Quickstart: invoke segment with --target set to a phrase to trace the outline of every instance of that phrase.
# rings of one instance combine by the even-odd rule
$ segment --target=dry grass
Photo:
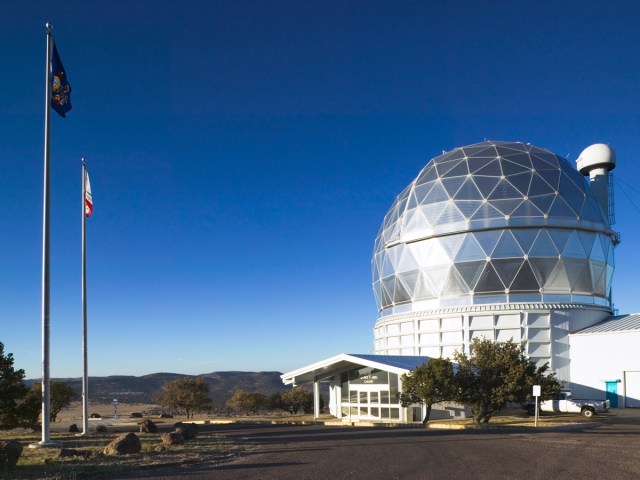
[[[535,427],[535,417],[524,414],[515,414],[511,411],[506,414],[492,417],[488,423],[479,425],[482,428],[490,428],[494,426],[509,427],[507,426],[520,427]],[[583,423],[590,421],[579,415],[567,414],[545,414],[538,416],[537,428],[566,426]],[[464,418],[466,419],[444,420],[437,420],[429,422],[429,425],[437,428],[438,424],[449,425],[454,427],[469,428],[478,427],[472,418]]]
[[[19,479],[75,480],[90,478],[95,479],[108,479],[134,477],[142,477],[154,471],[173,467],[183,472],[190,469],[199,470],[233,459],[240,452],[240,446],[234,444],[212,431],[201,432],[196,438],[180,446],[163,446],[159,434],[138,434],[142,444],[142,451],[138,454],[118,456],[106,456],[102,453],[106,445],[119,434],[113,433],[83,437],[70,434],[51,433],[51,440],[60,443],[64,449],[77,449],[82,456],[58,458],[60,448],[28,448],[29,444],[36,443],[42,438],[37,434],[14,431],[0,433],[0,439],[17,439],[25,447],[15,470],[6,478]]]

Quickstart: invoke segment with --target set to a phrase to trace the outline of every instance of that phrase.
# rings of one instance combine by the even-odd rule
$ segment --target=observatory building
[[[375,240],[372,264],[374,293],[379,313],[374,330],[374,355],[341,355],[282,376],[285,383],[315,382],[330,381],[330,412],[342,418],[409,420],[412,415],[398,405],[394,390],[401,390],[397,377],[433,357],[451,357],[455,350],[467,352],[473,338],[486,338],[496,341],[526,341],[527,355],[540,365],[547,362],[560,380],[589,396],[610,391],[613,407],[630,387],[633,399],[640,398],[640,364],[605,370],[589,367],[589,354],[580,353],[580,345],[593,346],[593,335],[609,333],[608,344],[640,340],[640,316],[612,317],[611,287],[614,269],[614,249],[620,238],[611,228],[614,222],[613,193],[610,172],[617,165],[614,151],[605,144],[592,145],[581,153],[575,169],[567,160],[547,150],[526,143],[489,141],[454,149],[432,159],[394,201]],[[581,384],[572,383],[572,370],[581,379]],[[624,392],[618,392],[618,383],[623,383]]]
[[[466,349],[471,339],[481,337],[499,341],[526,340],[528,356],[541,363],[548,362],[561,379],[569,380],[569,332],[595,324],[611,315],[610,295],[617,235],[610,229],[607,172],[615,167],[615,155],[606,145],[591,146],[580,158],[585,173],[596,170],[604,191],[601,204],[582,175],[564,159],[546,150],[523,143],[485,142],[455,149],[431,160],[412,183],[399,195],[385,218],[375,243],[373,262],[373,286],[380,314],[374,331],[375,353],[450,357],[454,350]]]

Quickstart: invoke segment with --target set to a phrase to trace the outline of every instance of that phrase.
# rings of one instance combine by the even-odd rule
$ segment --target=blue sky
[[[607,142],[617,151],[616,227],[623,237],[617,251],[613,301],[622,313],[640,311],[637,295],[640,171],[636,166],[640,123],[640,4],[634,1],[528,2],[497,1],[421,2],[343,1],[155,1],[4,2],[2,51],[3,79],[0,192],[0,340],[31,379],[41,375],[41,256],[45,43],[45,21],[50,23],[73,90],[73,110],[63,119],[52,113],[51,139],[51,376],[81,376],[80,229],[81,157],[86,157],[93,190],[94,214],[87,222],[90,375],[141,374],[165,371],[194,374],[226,370],[291,370],[342,352],[371,353],[377,312],[371,287],[370,263],[375,235],[394,198],[431,158],[448,149],[489,139],[529,142],[568,157],[572,163],[590,143]]]

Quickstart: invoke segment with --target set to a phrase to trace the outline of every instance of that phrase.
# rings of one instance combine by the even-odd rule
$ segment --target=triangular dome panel
[[[437,225],[444,225],[452,223],[460,222],[464,222],[466,218],[458,209],[454,203],[449,203],[438,218],[436,224]]]
[[[512,185],[520,192],[521,196],[525,196],[529,195],[529,190],[533,174],[529,170],[528,172],[515,175],[511,175],[507,177],[507,181]]]
[[[546,179],[536,172],[535,174],[533,174],[529,188],[529,196],[534,196],[554,194],[557,190],[557,182],[553,185],[547,182]]]
[[[500,166],[500,162],[496,159],[493,159],[472,173],[475,175],[483,176],[487,176],[500,177],[502,174],[502,170]]]
[[[501,237],[501,233],[498,229],[497,231],[492,230],[490,231],[486,231],[474,232],[473,234],[475,238],[482,248],[485,254],[488,258],[493,252],[497,243]]]
[[[471,178],[475,184],[483,197],[484,198],[488,198],[496,187],[500,181],[500,177],[492,176],[476,176]]]
[[[544,293],[569,293],[571,286],[563,263],[560,259],[556,265],[553,271],[549,276],[547,280],[544,285]],[[533,261],[532,264],[533,267]]]
[[[466,178],[465,182],[464,182],[455,195],[455,201],[464,200],[483,200],[483,196],[474,182],[471,178]]]
[[[423,269],[422,272],[423,277],[430,285],[434,292],[438,295],[442,292],[443,286],[446,279],[451,268],[449,265],[445,266],[431,267],[427,269]]]
[[[531,167],[524,166],[504,158],[501,163],[503,174],[504,175],[509,177],[527,172],[530,174],[531,172]]]
[[[516,229],[512,230],[512,234],[513,234],[516,240],[522,249],[524,253],[528,253],[533,245],[539,233],[540,229],[530,228],[526,228],[524,229]]]
[[[591,276],[589,269],[589,265],[588,261],[568,258],[564,260],[565,268],[570,285],[572,293],[580,293],[589,295],[592,293]]]
[[[458,272],[454,267],[449,272],[448,276],[443,288],[442,293],[444,295],[460,295],[468,293],[468,289],[467,286]]]
[[[467,179],[466,175],[462,177],[449,177],[441,179],[441,181],[449,197],[453,198],[462,185]]]
[[[540,286],[534,273],[528,261],[526,260],[518,272],[515,278],[509,287],[510,293],[529,292],[539,292]]]
[[[585,258],[586,256],[584,248],[576,230],[574,230],[568,240],[564,247],[562,255],[566,257],[577,258]]]
[[[411,297],[408,291],[399,278],[396,278],[396,281],[394,289],[394,304],[399,304],[406,303],[411,301]]]
[[[486,254],[476,239],[474,234],[466,234],[464,240],[459,248],[455,258],[456,263],[477,260],[485,260],[487,255]]]
[[[433,181],[438,179],[438,173],[435,167],[435,164],[431,163],[420,173],[416,180],[416,185],[418,185]]]
[[[504,292],[505,287],[501,281],[493,266],[488,262],[485,267],[476,285],[475,290],[475,294],[482,293],[489,293]]]
[[[507,289],[510,286],[524,261],[521,257],[518,259],[496,259],[491,262],[495,269],[503,284]]]
[[[504,230],[496,246],[491,255],[494,258],[523,258],[524,253],[515,239],[509,230]]]
[[[426,196],[422,202],[422,204],[433,204],[449,200],[449,196],[445,189],[440,181],[436,181],[433,187]]]
[[[459,263],[455,263],[455,267],[458,271],[463,279],[470,290],[475,290],[476,285],[486,265],[487,261],[481,260],[483,261],[475,261]]]
[[[538,284],[544,286],[549,279],[559,261],[557,258],[530,258],[529,263],[535,276],[537,280]]]
[[[524,218],[539,217],[543,217],[543,212],[538,208],[530,201],[526,200],[521,203],[516,209],[512,211],[510,215],[515,218]]]
[[[488,198],[491,201],[495,200],[508,199],[518,199],[522,200],[523,195],[506,180],[501,180],[493,191]]]

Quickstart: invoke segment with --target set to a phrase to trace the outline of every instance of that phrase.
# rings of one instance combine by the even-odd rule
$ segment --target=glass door
[[[380,401],[380,392],[376,391],[360,390],[358,393],[358,415],[359,419],[380,420],[380,409],[379,405]]]

